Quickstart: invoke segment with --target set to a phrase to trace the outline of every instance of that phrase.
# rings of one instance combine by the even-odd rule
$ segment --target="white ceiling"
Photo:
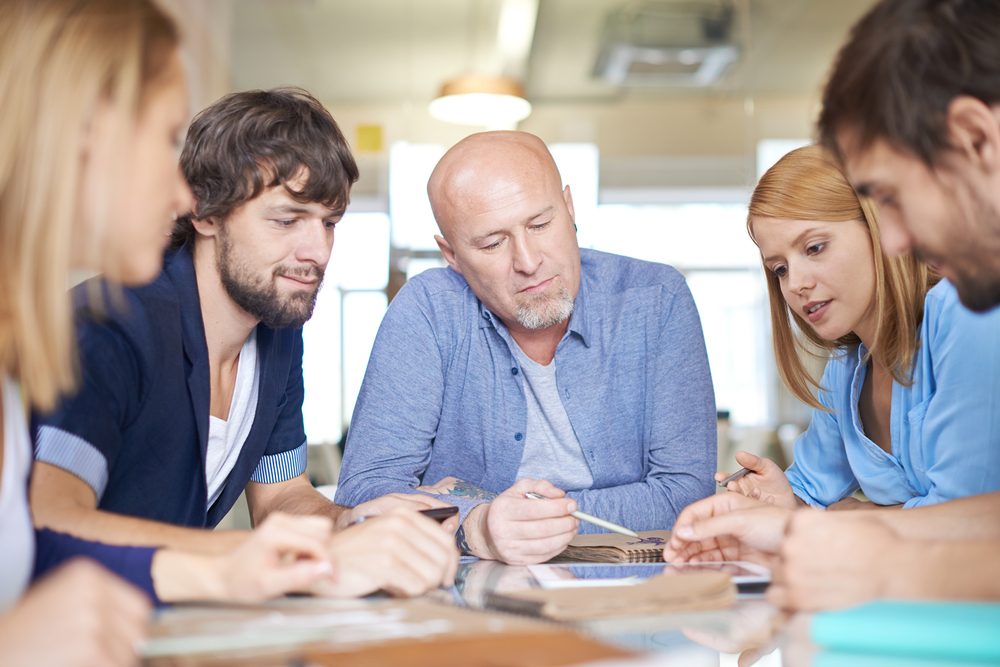
[[[424,102],[432,98],[444,79],[490,64],[494,43],[500,0],[240,0],[233,4],[230,60],[232,83],[236,89],[290,84],[304,86],[329,103],[354,104]],[[525,78],[528,95],[534,104],[589,102],[727,93],[741,95],[816,94],[835,51],[852,23],[872,4],[872,0],[736,0],[737,22],[734,36],[744,49],[742,58],[713,90],[621,89],[593,78],[592,73],[604,21],[608,13],[629,4],[626,0],[539,0],[537,24]]]

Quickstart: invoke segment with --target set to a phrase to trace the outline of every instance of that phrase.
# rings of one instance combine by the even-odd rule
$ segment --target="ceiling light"
[[[457,124],[483,126],[492,129],[512,129],[531,113],[531,105],[525,97],[524,89],[518,81],[508,77],[481,75],[465,75],[444,83],[437,97],[429,105],[429,114],[440,120]]]

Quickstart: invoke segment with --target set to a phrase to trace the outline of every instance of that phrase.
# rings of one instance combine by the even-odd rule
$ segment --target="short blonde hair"
[[[68,289],[73,260],[83,257],[95,266],[109,266],[107,257],[99,264],[106,235],[102,229],[87,228],[86,234],[74,233],[79,216],[85,148],[89,126],[100,106],[112,112],[115,148],[122,150],[131,136],[147,93],[164,70],[179,41],[176,25],[149,0],[5,0],[0,5],[0,159],[0,371],[19,380],[26,400],[39,409],[52,408],[60,395],[74,388],[77,367],[71,304]],[[98,204],[103,211],[110,209],[116,180],[104,177]],[[95,226],[106,216],[96,215]]]
[[[752,220],[759,217],[830,222],[863,222],[869,231],[874,259],[875,289],[873,304],[875,315],[875,333],[869,354],[892,373],[895,381],[909,385],[913,362],[919,345],[918,337],[926,291],[938,280],[926,266],[912,257],[889,257],[883,251],[880,243],[877,212],[872,201],[856,193],[831,155],[819,145],[810,145],[790,152],[769,169],[760,180],[750,200],[747,226],[753,238]],[[795,397],[814,407],[822,408],[813,391],[821,388],[802,363],[801,353],[812,353],[792,328],[793,320],[801,335],[818,348],[829,351],[855,347],[861,342],[853,332],[835,341],[824,340],[785,302],[777,277],[765,267],[771,314],[774,353],[780,377]]]

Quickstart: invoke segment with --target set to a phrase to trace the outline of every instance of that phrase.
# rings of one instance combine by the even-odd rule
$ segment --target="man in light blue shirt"
[[[682,507],[711,493],[716,455],[715,404],[698,312],[682,276],[671,267],[578,248],[572,199],[543,141],[522,131],[472,134],[447,152],[433,172],[427,189],[442,235],[435,238],[450,268],[427,271],[409,282],[394,299],[379,330],[352,422],[336,501],[352,506],[382,495],[419,488],[454,501],[463,510],[459,541],[466,553],[513,563],[541,562],[560,552],[581,527],[569,514],[577,508],[639,530],[670,528]],[[546,497],[543,501],[524,498],[531,491]]]

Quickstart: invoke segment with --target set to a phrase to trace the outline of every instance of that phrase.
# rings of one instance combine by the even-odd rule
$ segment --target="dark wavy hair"
[[[882,138],[894,148],[917,155],[927,166],[935,166],[942,152],[950,147],[947,134],[947,111],[952,99],[965,94],[992,106],[1000,100],[1000,3],[996,0],[882,0],[856,24],[838,55],[823,96],[823,106],[819,121],[820,142],[840,157],[837,136],[842,129],[855,132],[858,148],[863,150]]]
[[[348,204],[351,187],[359,177],[358,168],[344,137],[330,113],[306,91],[296,87],[233,93],[222,98],[198,114],[189,128],[180,160],[182,170],[196,200],[195,210],[177,220],[172,235],[172,247],[178,247],[193,240],[195,234],[192,219],[224,219],[238,207],[260,195],[264,189],[282,184],[297,201],[320,203],[334,210],[343,210]],[[293,189],[289,184],[302,174],[305,169],[309,177],[301,189]]]

